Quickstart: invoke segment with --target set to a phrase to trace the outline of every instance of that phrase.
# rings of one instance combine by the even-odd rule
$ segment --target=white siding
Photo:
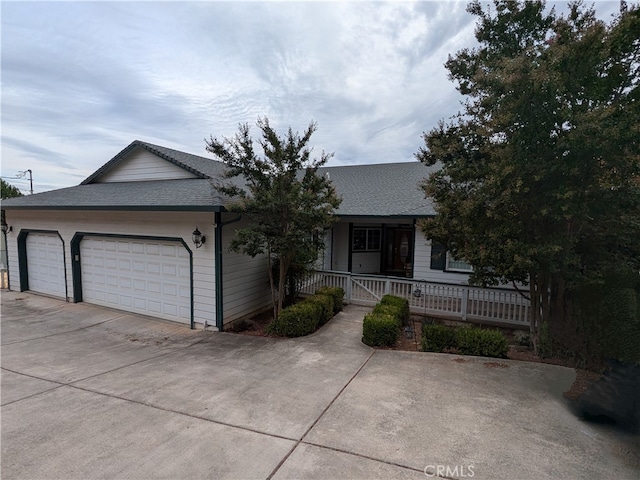
[[[51,230],[59,232],[64,243],[67,275],[67,291],[72,301],[73,285],[70,245],[73,237],[77,232],[111,234],[182,238],[192,252],[193,261],[194,319],[197,323],[207,322],[215,325],[215,281],[213,213],[156,212],[36,211],[17,211],[11,210],[6,212],[7,222],[14,230],[7,235],[11,290],[20,289],[17,248],[17,237],[21,229]],[[196,226],[207,238],[206,243],[197,250],[192,243],[191,235]]]
[[[344,272],[348,271],[348,258],[350,246],[349,231],[349,224],[345,222],[340,222],[333,227],[333,237],[332,260],[331,270]]]
[[[271,305],[271,298],[266,256],[262,255],[254,258],[244,255],[237,254],[229,251],[229,246],[235,231],[240,228],[244,228],[247,224],[246,220],[242,220],[223,227],[222,233],[223,241],[223,276],[224,312],[223,316],[225,324],[263,309]],[[229,221],[235,216],[224,214],[223,221]]]
[[[194,174],[168,161],[167,161],[140,147],[138,147],[116,166],[108,171],[97,179],[95,183],[107,183],[156,180],[181,179],[198,178]]]
[[[415,240],[414,273],[413,278],[419,280],[424,280],[434,282],[441,282],[453,284],[468,284],[469,275],[465,273],[453,272],[447,272],[440,270],[433,270],[430,268],[431,252],[431,241],[425,238],[421,230],[416,225]]]

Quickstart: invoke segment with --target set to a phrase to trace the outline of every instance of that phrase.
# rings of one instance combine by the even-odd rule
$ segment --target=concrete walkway
[[[534,479],[549,478],[638,478],[638,438],[582,422],[571,414],[560,394],[572,384],[574,371],[562,367],[480,358],[371,349],[360,342],[363,315],[368,310],[350,305],[317,333],[301,339],[278,339],[189,330],[186,326],[83,304],[71,304],[35,295],[2,291],[2,463],[2,479],[181,478],[427,478],[436,473],[448,478]]]

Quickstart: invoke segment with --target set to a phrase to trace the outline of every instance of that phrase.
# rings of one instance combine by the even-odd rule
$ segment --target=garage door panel
[[[153,281],[149,281],[148,283],[147,281],[147,291],[152,294],[155,294],[160,295],[162,291],[162,287],[161,283]]]
[[[146,285],[146,281],[138,279],[133,279],[133,289],[134,291],[145,292],[147,291]]]
[[[58,235],[54,233],[29,233],[26,238],[27,266],[27,274],[29,282],[29,290],[60,297],[66,297],[66,292],[64,262],[63,245],[62,241]]]
[[[183,245],[176,242],[112,239],[105,240],[98,237],[86,237],[80,242],[83,291],[83,300],[90,302],[130,311],[188,323],[191,317],[191,290],[190,257]],[[97,258],[106,258],[102,267],[93,260]],[[107,280],[103,283],[96,282],[101,275]],[[104,290],[106,294],[99,295],[95,290]]]
[[[152,264],[151,262],[147,264],[147,273],[154,275],[160,275],[161,269],[161,267],[159,263],[153,262]]]
[[[160,246],[156,244],[147,244],[145,249],[147,255],[159,255],[160,253]]]

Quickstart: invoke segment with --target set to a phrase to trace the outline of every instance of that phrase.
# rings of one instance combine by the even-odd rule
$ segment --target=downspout
[[[7,284],[6,286],[7,290],[11,290],[10,285],[9,257],[8,252],[9,252],[7,232],[9,231],[6,221],[6,211],[2,209],[1,214],[1,222],[3,226],[2,231],[3,239],[4,237],[5,254],[4,258],[0,259],[0,262],[6,262],[5,266],[5,270],[7,278]]]
[[[216,316],[215,320],[218,331],[223,332],[223,317],[224,313],[223,304],[224,299],[223,290],[223,280],[222,233],[222,227],[240,221],[241,215],[227,222],[222,222],[222,212],[217,211],[214,213],[215,243],[214,251],[215,263],[215,276],[216,290],[215,294],[216,300],[215,304]]]
[[[353,222],[350,222],[349,225],[348,256],[348,272],[353,273],[352,270],[352,258],[353,234],[354,226]]]

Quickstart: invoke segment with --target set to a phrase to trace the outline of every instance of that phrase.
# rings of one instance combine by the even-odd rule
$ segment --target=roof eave
[[[152,206],[144,205],[133,205],[127,206],[121,205],[117,206],[111,205],[69,206],[41,206],[37,205],[7,206],[2,205],[1,210],[40,210],[77,211],[193,211],[223,212],[227,210],[222,205],[156,205]]]

